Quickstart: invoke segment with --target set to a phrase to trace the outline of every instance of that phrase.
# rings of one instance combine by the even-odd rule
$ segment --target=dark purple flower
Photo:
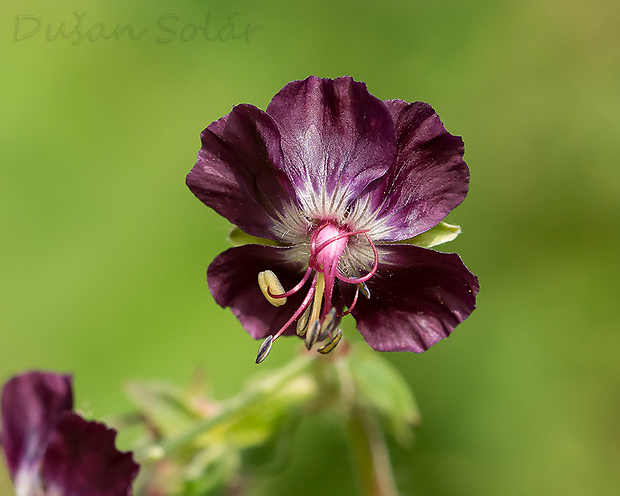
[[[118,452],[114,444],[116,433],[101,423],[86,420],[73,411],[73,397],[70,376],[43,372],[29,372],[11,379],[4,386],[2,394],[2,444],[6,457],[8,469],[15,486],[17,496],[127,496],[131,494],[131,484],[138,471],[138,465],[133,461],[131,453]]]
[[[419,234],[449,228],[440,221],[467,196],[469,172],[463,158],[463,140],[448,133],[434,110],[425,102],[381,101],[369,93],[365,85],[346,76],[334,80],[311,77],[287,84],[272,100],[265,111],[243,103],[204,130],[197,162],[186,179],[190,190],[204,203],[239,227],[251,244],[234,247],[217,256],[208,269],[208,283],[213,296],[222,307],[230,307],[252,338],[266,338],[260,349],[257,363],[267,355],[274,339],[284,334],[304,334],[309,348],[319,339],[327,342],[319,351],[330,351],[340,339],[339,319],[351,312],[363,337],[375,350],[422,352],[446,336],[473,311],[479,283],[456,254],[441,253],[418,246]],[[233,237],[245,236],[237,230]]]

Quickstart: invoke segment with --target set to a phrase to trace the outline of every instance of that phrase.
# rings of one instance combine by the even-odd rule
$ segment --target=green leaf
[[[230,232],[228,236],[228,241],[235,246],[239,246],[249,244],[257,244],[275,246],[280,246],[280,244],[276,241],[264,238],[253,236],[246,233],[237,227],[234,227]]]
[[[363,405],[372,409],[387,423],[387,427],[396,440],[405,443],[411,439],[412,435],[411,428],[419,422],[420,414],[413,395],[407,383],[396,369],[387,361],[375,353],[359,353],[350,360],[350,370],[357,389],[357,399]]]
[[[405,244],[410,244],[425,248],[428,248],[454,240],[462,231],[459,225],[453,225],[440,221],[437,225],[427,231],[412,238],[399,242]]]

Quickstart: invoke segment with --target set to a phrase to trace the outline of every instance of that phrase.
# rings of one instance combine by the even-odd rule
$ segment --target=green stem
[[[395,483],[388,451],[384,436],[376,420],[369,411],[360,406],[354,406],[351,411],[347,427],[353,460],[357,468],[358,476],[361,485],[362,493],[366,496],[399,496]]]

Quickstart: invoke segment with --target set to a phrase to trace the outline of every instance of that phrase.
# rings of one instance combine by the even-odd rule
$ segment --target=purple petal
[[[291,263],[291,249],[260,245],[244,245],[231,248],[219,255],[209,266],[207,276],[210,291],[218,304],[223,307],[230,307],[245,329],[253,338],[257,339],[275,334],[286,322],[300,305],[308,289],[307,285],[289,298],[284,306],[274,307],[265,299],[258,285],[258,273],[268,269],[275,273],[286,290],[292,289],[302,278],[304,273],[303,265]],[[294,326],[284,334],[295,334]]]
[[[273,232],[274,221],[285,214],[284,205],[295,204],[293,188],[282,170],[283,158],[280,146],[280,136],[274,120],[261,110],[253,106],[245,104],[235,107],[231,113],[210,125],[201,135],[202,145],[196,164],[187,177],[187,185],[200,200],[250,235],[277,240]]]
[[[139,466],[132,460],[132,454],[119,452],[114,445],[116,432],[97,422],[85,420],[73,412],[67,412],[62,416],[55,431],[51,435],[42,465],[42,479],[46,490],[51,494],[61,494],[65,496],[127,496],[131,494],[131,485],[138,472]]]
[[[10,379],[4,387],[2,395],[2,444],[6,455],[8,468],[13,480],[35,478],[50,436],[64,412],[72,410],[73,398],[71,386],[71,376],[40,372],[29,372]]]
[[[443,338],[447,337],[459,323],[466,319],[475,308],[475,297],[479,289],[478,279],[465,266],[458,255],[438,252],[409,245],[383,245],[378,247],[381,261],[377,274],[367,282],[371,295],[370,299],[360,298],[352,313],[357,321],[357,328],[371,347],[378,351],[407,351],[422,352]]]
[[[313,76],[304,80],[289,83],[273,98],[266,111],[274,118],[280,131],[285,159],[285,169],[298,191],[298,197],[308,211],[314,206],[311,198],[321,198],[323,193],[327,193],[332,209],[344,207],[373,181],[384,174],[392,163],[396,148],[394,122],[385,104],[370,94],[364,83],[356,82],[348,76],[336,79],[321,79]]]
[[[384,179],[371,194],[372,199],[371,206],[378,211],[379,224],[373,233],[373,239],[380,241],[399,241],[418,235],[434,226],[463,201],[468,191],[469,169],[463,160],[464,146],[461,138],[448,133],[440,119],[430,105],[421,102],[409,103],[399,100],[391,100],[386,103],[392,114],[396,125],[397,143],[397,152],[395,162]]]

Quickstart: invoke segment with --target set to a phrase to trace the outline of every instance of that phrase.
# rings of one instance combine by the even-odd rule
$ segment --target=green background
[[[264,107],[284,83],[313,74],[325,77],[352,75],[380,98],[429,101],[451,132],[464,137],[471,174],[470,195],[447,219],[462,226],[464,233],[446,249],[457,251],[482,283],[476,312],[450,337],[423,355],[389,354],[415,391],[424,416],[412,449],[391,446],[396,478],[403,495],[614,495],[620,483],[620,374],[618,322],[618,221],[620,217],[618,142],[620,131],[620,3],[613,1],[538,0],[502,1],[344,1],[282,2],[248,1],[55,2],[8,0],[0,9],[0,380],[31,367],[74,372],[78,408],[98,418],[130,408],[121,386],[129,378],[164,378],[184,385],[198,366],[207,370],[214,397],[232,396],[257,368],[253,362],[258,345],[245,334],[230,312],[215,306],[205,282],[205,267],[226,246],[227,223],[193,197],[183,182],[195,159],[201,130],[240,102]],[[350,494],[356,487],[343,438],[335,422],[326,415],[306,420],[296,438],[296,447],[284,472],[265,475],[264,494]],[[119,22],[145,34],[138,39],[48,39],[47,26],[75,28],[76,11],[83,16],[84,32],[102,22],[110,32]],[[211,12],[213,33],[222,29],[234,13],[237,32],[260,25],[251,40],[181,39],[181,30],[192,22],[203,24]],[[299,345],[295,340],[278,341],[264,367],[286,364]],[[179,31],[175,39],[159,25],[162,20]],[[350,322],[345,338],[359,340]],[[40,21],[40,32],[24,37]],[[5,481],[0,494],[10,494]]]

